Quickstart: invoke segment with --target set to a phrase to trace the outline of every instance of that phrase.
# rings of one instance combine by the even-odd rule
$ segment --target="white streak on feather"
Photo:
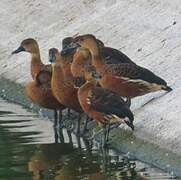
[[[132,83],[137,84],[144,86],[149,90],[147,91],[154,92],[152,91],[157,91],[163,89],[161,88],[165,86],[154,83],[150,83],[146,81],[139,79],[132,79],[125,77],[121,77],[121,79],[128,81],[124,83],[130,82],[128,83]]]

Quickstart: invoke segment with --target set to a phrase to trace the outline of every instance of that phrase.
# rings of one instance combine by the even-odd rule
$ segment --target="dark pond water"
[[[158,169],[152,167],[139,161],[133,161],[123,154],[117,154],[111,150],[100,150],[91,142],[87,142],[81,139],[78,139],[73,135],[64,130],[62,131],[53,129],[51,122],[36,115],[24,109],[20,106],[0,100],[0,180],[27,180],[31,179],[36,180],[119,180],[123,179],[124,180],[161,179],[165,180],[170,179],[176,179],[175,177]]]

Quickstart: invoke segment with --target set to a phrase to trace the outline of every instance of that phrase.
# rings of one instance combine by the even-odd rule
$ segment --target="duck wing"
[[[116,49],[109,47],[104,47],[100,48],[100,53],[103,59],[105,59],[107,65],[108,64],[113,64],[128,63],[135,64],[129,57],[120,51]]]
[[[159,77],[149,70],[145,68],[141,67],[137,65],[125,63],[124,64],[114,65],[105,65],[106,72],[111,73],[111,75],[121,77],[127,78],[131,80],[142,80],[151,83],[155,83],[157,84],[166,86],[167,84],[163,79]]]
[[[108,90],[104,89],[100,87],[94,87],[89,91],[87,99],[88,103],[94,110],[110,115],[115,115],[121,118],[123,118],[128,117],[130,120],[132,122],[134,118],[132,113],[131,111],[124,100],[119,96]]]

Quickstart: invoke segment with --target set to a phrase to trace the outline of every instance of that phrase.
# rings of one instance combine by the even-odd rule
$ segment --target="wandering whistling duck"
[[[29,99],[31,99],[34,103],[39,105],[45,108],[51,109],[55,110],[55,121],[54,125],[56,128],[57,124],[57,117],[56,110],[60,110],[60,112],[66,107],[59,103],[53,95],[52,93],[51,86],[50,81],[51,83],[51,72],[45,70],[41,70],[37,75],[34,81],[28,83],[25,87],[25,92]],[[61,120],[60,118],[59,120]]]
[[[33,79],[36,79],[36,75],[42,70],[46,70],[51,72],[52,70],[51,64],[43,64],[43,62],[41,60],[39,46],[36,40],[31,38],[30,38],[23,40],[20,45],[16,50],[12,52],[12,54],[16,54],[22,52],[22,51],[29,52],[31,55],[31,75]],[[57,100],[53,97],[50,98],[56,102],[51,102],[56,104],[57,102]],[[49,89],[49,98],[52,94],[51,89]],[[59,116],[60,121],[62,117],[62,112],[59,112],[60,118]],[[57,111],[55,111],[54,114],[55,118],[57,118]],[[51,108],[54,109],[54,107]]]
[[[77,91],[78,91],[74,86],[73,77],[70,68],[73,57],[73,54],[65,55],[67,56],[62,56],[56,48],[51,48],[49,51],[49,61],[53,64],[52,67],[53,71],[52,72],[52,76],[51,85],[54,96],[56,97],[59,102],[69,108],[74,110],[79,113],[78,123],[77,128],[77,135],[80,135],[80,127],[81,113],[83,112],[78,100]]]
[[[102,76],[101,80],[99,82],[102,87],[110,90],[121,96],[126,97],[132,98],[134,97],[143,95],[152,92],[160,90],[172,91],[171,87],[167,86],[167,84],[164,80],[157,76],[152,72],[145,68],[143,68],[137,65],[129,63],[115,64],[105,64],[105,59],[103,58],[102,57],[100,53],[98,44],[95,37],[92,35],[88,34],[88,35],[79,36],[75,38],[75,41],[81,45],[81,46],[89,49],[91,53],[92,57],[92,63],[96,68],[97,72]]]
[[[108,125],[125,123],[133,130],[134,130],[133,121],[134,118],[132,113],[125,101],[119,96],[108,90],[104,89],[101,87],[97,86],[97,78],[99,78],[96,73],[93,72],[95,71],[85,71],[84,75],[87,82],[79,88],[78,93],[78,95],[79,101],[84,111],[92,118],[93,118],[102,124],[104,132],[103,140],[103,144],[101,145],[106,145],[106,143],[108,139],[108,135],[109,135],[106,129],[107,124]],[[93,76],[94,73],[94,78]]]

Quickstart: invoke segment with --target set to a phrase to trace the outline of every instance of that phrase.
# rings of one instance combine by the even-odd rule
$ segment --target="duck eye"
[[[85,40],[83,39],[85,38],[81,37],[79,38],[79,42],[81,42]]]

